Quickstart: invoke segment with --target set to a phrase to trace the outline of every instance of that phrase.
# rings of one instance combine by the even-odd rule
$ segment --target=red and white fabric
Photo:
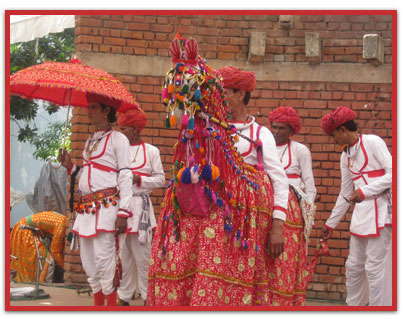
[[[290,184],[300,188],[313,203],[315,201],[316,193],[316,189],[313,175],[311,154],[308,148],[304,144],[291,140],[288,143],[276,146],[277,148],[278,155],[288,178]]]
[[[354,208],[350,226],[350,234],[360,237],[374,236],[379,237],[379,230],[392,223],[388,211],[388,203],[389,199],[386,195],[392,185],[392,157],[384,141],[379,137],[375,135],[366,135],[362,134],[354,145],[348,147],[348,153],[342,152],[340,163],[342,177],[341,190],[335,206],[332,211],[331,215],[326,222],[326,226],[333,229],[336,227],[348,209],[350,205],[344,198],[349,199],[353,192],[358,189],[363,195],[364,199],[361,203],[357,203]]]
[[[384,141],[376,135],[359,135],[358,139],[354,145],[348,146],[348,151],[342,153],[340,162],[342,178],[341,190],[335,206],[325,225],[332,229],[336,227],[348,209],[350,205],[345,199],[349,199],[354,190],[359,190],[364,199],[361,203],[356,203],[353,212],[350,225],[351,238],[349,256],[346,262],[346,275],[347,301],[348,305],[368,305],[372,306],[391,305],[392,298],[388,283],[392,278],[390,265],[392,265],[391,256],[391,219],[388,208],[389,197],[389,191],[392,185],[392,158]]]
[[[142,299],[146,300],[147,294],[148,272],[151,244],[150,240],[144,243],[140,243],[138,231],[144,203],[141,195],[146,193],[149,204],[149,210],[148,214],[150,225],[152,229],[156,229],[156,221],[152,203],[149,196],[153,189],[164,187],[165,181],[165,176],[160,156],[159,149],[149,144],[143,142],[140,144],[130,146],[131,171],[139,175],[141,179],[140,183],[132,185],[132,191],[133,195],[130,206],[133,216],[128,218],[128,233],[120,235],[120,245],[122,246],[120,250],[120,255],[123,267],[123,276],[120,286],[117,291],[119,298],[127,302],[131,300],[137,287]]]
[[[128,169],[130,165],[129,142],[127,138],[121,133],[116,131],[96,131],[92,136],[93,141],[102,138],[96,149],[92,153],[89,159],[86,158],[86,150],[89,140],[87,140],[83,152],[84,164],[79,173],[79,182],[78,184],[81,195],[87,195],[105,189],[113,187],[117,187],[120,191],[118,205],[106,207],[102,205],[96,214],[77,214],[73,228],[73,232],[77,233],[80,237],[89,237],[96,236],[99,231],[115,232],[115,220],[118,215],[127,216],[130,211],[130,206],[132,194],[132,171]],[[74,166],[71,171],[75,171]]]
[[[267,173],[273,186],[274,194],[274,207],[273,218],[277,218],[286,221],[286,212],[288,205],[289,183],[286,175],[277,155],[276,143],[272,134],[267,128],[263,127],[262,126],[259,137],[263,144],[263,164],[265,172]],[[243,138],[239,138],[239,140],[235,145],[247,163],[253,165],[257,164],[257,152],[253,144]],[[235,122],[229,122],[236,127],[238,132],[254,141],[257,139],[257,130],[259,125],[255,121],[253,115],[247,123]]]

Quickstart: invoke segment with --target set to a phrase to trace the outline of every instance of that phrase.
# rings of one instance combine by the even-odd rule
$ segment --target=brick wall
[[[198,41],[200,55],[219,64],[231,61],[237,62],[248,60],[249,38],[252,31],[266,32],[266,49],[262,64],[263,68],[272,63],[300,65],[305,62],[305,32],[319,32],[323,40],[322,61],[318,68],[324,68],[327,64],[340,63],[342,67],[368,64],[362,57],[362,39],[364,34],[377,33],[383,37],[385,46],[385,63],[391,63],[392,34],[392,23],[390,15],[294,15],[294,26],[290,31],[279,28],[279,15],[214,15],[210,16],[174,15],[105,15],[100,16],[76,16],[76,52],[85,58],[86,54],[101,53],[123,56],[157,56],[167,60],[169,44],[177,31],[185,38],[193,36]],[[278,106],[293,106],[302,118],[303,126],[300,133],[294,139],[307,145],[312,152],[313,168],[318,195],[316,199],[317,213],[309,249],[309,257],[313,254],[323,224],[333,207],[340,189],[339,149],[330,138],[324,135],[320,127],[320,118],[338,106],[352,107],[358,114],[358,122],[361,132],[376,134],[384,138],[391,151],[392,143],[392,83],[377,83],[374,76],[365,77],[363,82],[351,82],[351,74],[346,74],[337,81],[332,73],[327,81],[320,81],[316,78],[311,81],[297,81],[299,74],[292,73],[289,80],[278,81],[264,76],[258,76],[258,82],[249,105],[249,113],[254,115],[259,123],[268,126],[268,113]],[[164,128],[165,112],[160,102],[161,84],[166,70],[157,76],[142,74],[128,74],[119,67],[111,73],[124,83],[148,115],[148,122],[143,132],[145,141],[159,147],[167,180],[173,154],[173,146],[177,139],[178,130]],[[348,255],[348,231],[351,215],[350,211],[339,225],[329,243],[331,255],[321,258],[307,293],[310,298],[345,300],[345,260]],[[94,129],[89,126],[85,109],[74,109],[72,121],[72,141],[73,157],[79,161],[86,137]],[[85,276],[81,268],[79,255],[73,255],[66,246],[65,269],[65,280],[75,285],[84,282]],[[152,199],[157,215],[165,189],[159,189],[152,192]],[[373,72],[378,75],[380,68],[376,66]]]

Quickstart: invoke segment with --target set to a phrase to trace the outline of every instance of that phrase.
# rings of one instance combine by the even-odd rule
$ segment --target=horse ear
[[[188,40],[187,41],[185,49],[185,53],[187,60],[196,61],[197,61],[198,53],[198,45],[196,40],[192,38]]]
[[[176,37],[171,43],[169,50],[172,57],[172,60],[179,60],[181,55],[181,51],[179,41]]]

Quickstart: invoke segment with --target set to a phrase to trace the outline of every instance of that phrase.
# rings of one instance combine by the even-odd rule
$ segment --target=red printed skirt
[[[245,224],[245,234],[238,238],[235,230],[230,232],[224,228],[224,211],[215,205],[211,205],[209,215],[203,218],[184,214],[180,216],[179,229],[180,235],[177,242],[174,235],[169,236],[164,255],[161,246],[163,232],[173,234],[174,223],[165,223],[165,218],[174,213],[174,209],[168,205],[161,212],[151,251],[147,302],[149,306],[225,306],[262,305],[271,306],[302,305],[305,300],[305,277],[309,275],[304,269],[306,263],[305,244],[303,233],[303,222],[296,196],[291,191],[287,219],[284,227],[285,251],[274,261],[266,252],[266,244],[271,225],[273,201],[273,191],[266,174],[263,182],[258,191],[248,185],[245,192],[235,185],[232,191],[232,198],[238,198],[237,202],[231,207],[232,220],[243,220]],[[169,188],[164,202],[168,203],[173,190]],[[247,248],[242,247],[242,236],[247,239]]]

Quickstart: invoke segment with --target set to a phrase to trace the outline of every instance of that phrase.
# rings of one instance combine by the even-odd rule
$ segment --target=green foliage
[[[35,159],[44,160],[44,161],[49,160],[56,161],[58,154],[59,149],[63,147],[62,143],[63,141],[63,134],[65,123],[63,122],[57,122],[50,124],[46,131],[40,134],[36,134],[29,138],[29,141],[36,149],[33,154]],[[65,146],[69,152],[70,150],[70,141],[69,137],[71,132],[70,129],[70,125],[68,125],[67,133],[66,134],[67,138],[65,144]]]
[[[74,50],[74,28],[66,29],[60,33],[50,34],[39,39],[21,43],[10,44],[10,73],[12,74],[27,67],[49,61],[66,62],[70,60]],[[57,151],[62,140],[58,131],[59,128],[63,133],[64,125],[51,125],[46,132],[38,135],[38,130],[35,125],[34,121],[38,113],[39,106],[36,102],[21,98],[17,96],[10,96],[10,120],[14,121],[19,127],[18,138],[19,142],[28,142],[36,147],[34,154],[34,158],[46,160],[45,154],[53,156],[54,152],[44,145],[45,141],[49,142],[49,147],[57,147]],[[48,103],[44,103],[43,107],[50,115],[59,111],[59,107]],[[52,135],[47,133],[53,132]],[[38,149],[43,148],[44,150]]]

